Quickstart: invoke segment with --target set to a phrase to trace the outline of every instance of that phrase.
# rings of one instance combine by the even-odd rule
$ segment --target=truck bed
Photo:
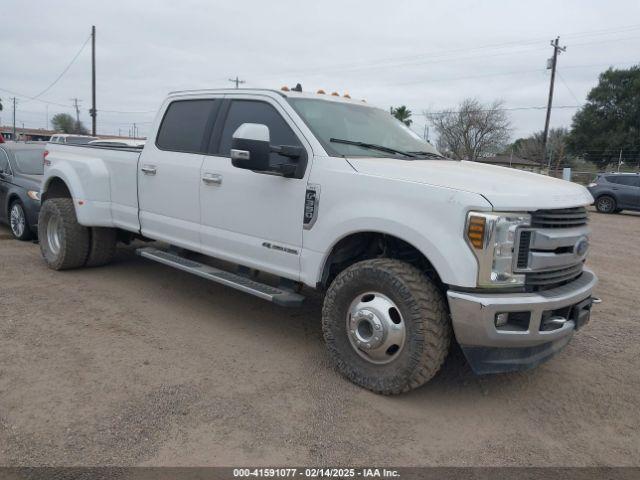
[[[75,201],[81,201],[82,205],[76,207],[79,219],[86,226],[116,227],[135,232],[139,232],[137,177],[139,158],[143,149],[133,147],[78,145],[48,144],[46,148],[48,152],[46,159],[49,164],[49,169],[58,171],[59,176],[75,186]]]

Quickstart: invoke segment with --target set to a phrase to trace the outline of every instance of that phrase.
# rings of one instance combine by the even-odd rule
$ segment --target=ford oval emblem
[[[579,239],[574,246],[574,254],[579,257],[580,257],[584,256],[587,252],[589,247],[589,242],[587,238],[583,237],[583,238]]]

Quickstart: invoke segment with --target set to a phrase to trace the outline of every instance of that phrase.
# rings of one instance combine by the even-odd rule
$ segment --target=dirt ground
[[[589,264],[602,280],[596,292],[603,300],[589,323],[558,356],[531,372],[475,377],[457,350],[434,380],[421,389],[398,397],[383,397],[358,388],[339,376],[329,363],[320,334],[321,299],[313,297],[304,308],[288,310],[134,256],[132,249],[121,249],[116,263],[107,267],[57,273],[44,267],[37,244],[13,241],[4,227],[0,228],[0,465],[366,465],[445,465],[590,466],[640,464],[640,254],[640,214],[605,216],[592,212],[593,240]]]

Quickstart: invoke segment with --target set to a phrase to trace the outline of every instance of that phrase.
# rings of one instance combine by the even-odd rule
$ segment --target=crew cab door
[[[209,98],[194,99],[178,99],[171,101],[167,106],[156,137],[147,142],[138,162],[139,214],[142,234],[151,238],[196,251],[200,250],[200,196],[199,188],[203,159],[209,143],[211,130],[221,99]]]
[[[213,135],[210,150],[203,163],[200,187],[201,219],[201,240],[204,253],[236,263],[293,279],[299,279],[302,241],[304,202],[309,165],[303,178],[297,179],[261,173],[234,167],[230,158],[231,140],[233,134],[242,123],[257,123],[266,125],[270,130],[271,145],[294,145],[306,148],[311,160],[311,149],[285,110],[272,98],[239,95],[226,100],[222,109]]]

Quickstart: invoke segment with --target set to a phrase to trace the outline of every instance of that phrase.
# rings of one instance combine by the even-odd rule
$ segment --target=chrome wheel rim
[[[60,251],[61,247],[60,232],[61,222],[58,216],[54,216],[50,217],[47,223],[46,230],[46,236],[48,245],[51,252],[56,256]]]
[[[598,200],[598,204],[600,208],[600,210],[607,212],[611,211],[613,208],[613,201],[609,198],[602,198]]]
[[[13,233],[16,237],[21,237],[25,231],[26,225],[26,221],[23,210],[19,204],[14,204],[11,209],[10,214],[10,223],[11,229]]]
[[[351,345],[359,356],[373,364],[388,364],[397,358],[403,349],[406,341],[406,325],[399,308],[390,298],[378,292],[367,292],[358,296],[349,306],[346,322],[347,334]]]

